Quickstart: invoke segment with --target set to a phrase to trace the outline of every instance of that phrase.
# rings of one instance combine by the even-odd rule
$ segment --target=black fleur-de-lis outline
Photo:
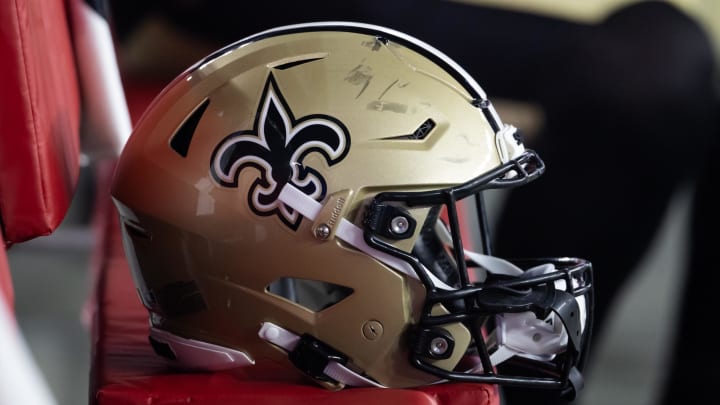
[[[250,208],[256,215],[265,216],[277,215],[290,229],[297,230],[302,220],[298,212],[278,200],[279,193],[288,182],[316,200],[321,201],[327,193],[326,182],[319,171],[303,164],[304,157],[313,152],[319,152],[330,167],[344,159],[350,148],[350,137],[346,126],[339,120],[329,115],[315,114],[296,119],[279,88],[274,76],[270,73],[264,87],[252,129],[234,132],[224,138],[214,150],[211,158],[210,171],[214,180],[224,187],[237,187],[240,173],[249,166],[259,170],[259,175],[249,188],[247,199]]]

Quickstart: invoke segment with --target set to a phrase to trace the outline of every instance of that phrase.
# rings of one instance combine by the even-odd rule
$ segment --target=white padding
[[[486,269],[489,273],[505,275],[517,277],[523,274],[523,270],[512,263],[508,261],[498,257],[481,254],[471,251],[465,250],[464,254],[474,262]]]
[[[519,313],[507,313],[500,316],[501,317],[498,340],[508,349],[526,357],[549,360],[566,349],[568,342],[568,336],[564,326],[557,315],[553,312],[545,319],[539,319],[531,312],[523,312]]]
[[[169,332],[155,328],[151,328],[150,335],[153,339],[161,343],[167,344],[175,355],[176,359],[180,364],[188,367],[214,371],[227,370],[254,364],[254,360],[243,352],[201,341],[183,338]]]

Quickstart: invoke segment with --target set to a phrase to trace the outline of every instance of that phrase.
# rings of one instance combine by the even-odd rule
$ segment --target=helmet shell
[[[383,27],[337,22],[282,27],[252,36],[214,53],[179,76],[153,102],[135,128],[120,157],[111,190],[121,218],[125,247],[140,297],[150,312],[153,326],[186,337],[245,352],[257,363],[289,364],[285,353],[257,337],[262,322],[272,322],[298,334],[310,334],[347,356],[352,365],[386,386],[403,387],[431,383],[438,378],[414,368],[408,360],[407,330],[417,319],[426,299],[422,282],[399,272],[338,239],[317,239],[311,222],[275,199],[283,182],[291,182],[321,203],[340,193],[345,201],[341,217],[361,227],[365,203],[379,192],[432,190],[464,183],[500,164],[493,130],[474,100],[485,97],[477,84],[451,60],[427,44]],[[314,310],[270,291],[271,283],[286,279],[318,281],[353,291],[327,308]],[[460,341],[451,358],[437,363],[452,371],[467,347]],[[382,334],[370,340],[362,330],[371,321],[382,325]],[[415,236],[394,243],[410,252]],[[420,225],[428,212],[410,209]]]

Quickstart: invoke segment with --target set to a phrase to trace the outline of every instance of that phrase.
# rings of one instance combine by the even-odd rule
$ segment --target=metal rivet
[[[390,228],[393,233],[399,235],[404,234],[409,228],[409,223],[407,219],[403,216],[397,216],[391,220]]]
[[[430,350],[432,354],[437,355],[442,355],[446,353],[449,347],[449,345],[446,339],[442,337],[436,337],[431,340],[430,345]]]
[[[535,333],[534,335],[533,333],[532,339],[534,342],[538,342],[542,339],[542,335],[539,333]]]
[[[331,230],[329,226],[326,224],[319,224],[315,230],[315,234],[316,238],[324,240],[328,238],[330,235]]]
[[[383,327],[381,323],[375,320],[372,320],[365,322],[362,328],[362,332],[364,337],[369,340],[376,340],[382,336],[383,332]]]

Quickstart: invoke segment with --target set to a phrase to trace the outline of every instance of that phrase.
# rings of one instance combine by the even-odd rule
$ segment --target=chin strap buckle
[[[332,348],[308,334],[298,335],[270,322],[264,322],[258,333],[260,338],[281,348],[288,352],[289,360],[299,369],[318,381],[327,383],[340,388],[345,385],[350,386],[370,386],[384,388],[384,386],[346,366],[347,358]]]
[[[331,361],[342,365],[346,365],[347,359],[328,346],[308,334],[303,334],[298,341],[294,349],[288,353],[289,360],[299,369],[315,379],[322,381],[327,381],[333,383],[338,383],[338,381],[328,376],[325,372],[325,370]]]

